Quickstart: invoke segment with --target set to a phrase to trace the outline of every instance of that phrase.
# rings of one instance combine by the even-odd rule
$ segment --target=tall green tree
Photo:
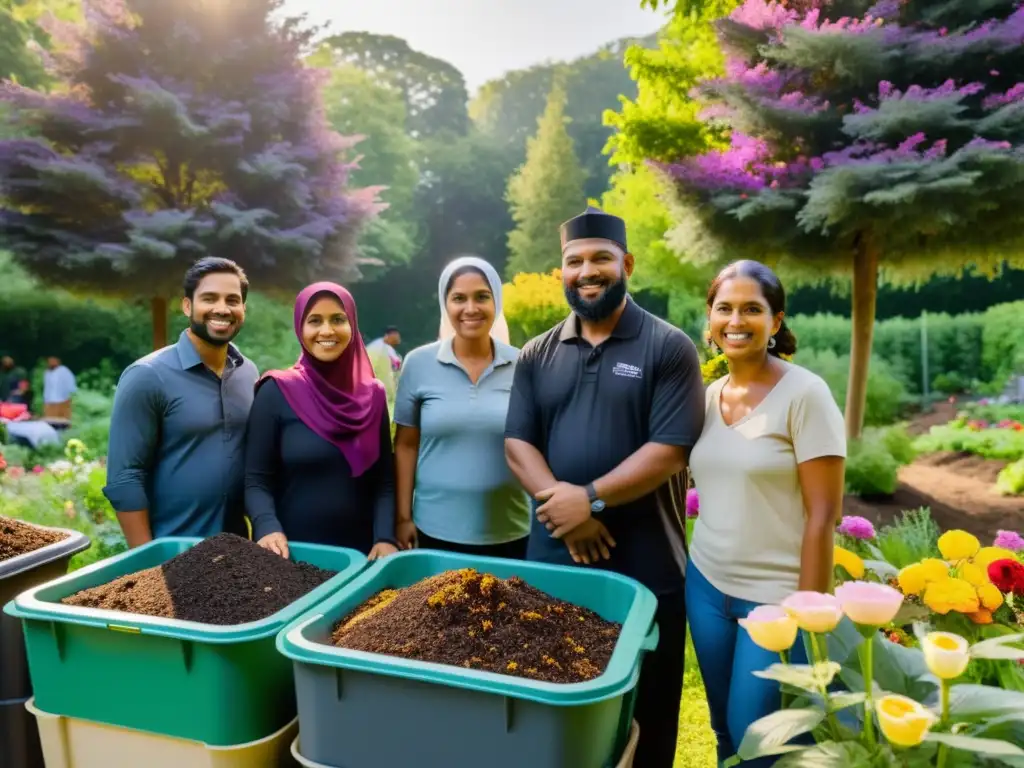
[[[510,72],[483,85],[469,104],[470,115],[479,129],[517,149],[515,168],[525,160],[527,139],[536,132],[537,120],[544,111],[550,91],[556,80],[563,84],[566,97],[565,113],[570,119],[567,129],[574,143],[577,156],[586,174],[585,193],[589,199],[599,197],[608,189],[612,168],[603,150],[613,130],[601,120],[605,110],[617,106],[622,97],[636,97],[636,86],[622,60],[629,46],[651,47],[656,45],[656,36],[639,39],[627,38],[611,42],[593,53],[568,62],[546,63]]]
[[[468,93],[462,73],[448,62],[412,49],[405,40],[393,36],[362,32],[346,32],[325,39],[322,44],[330,49],[338,62],[345,62],[365,71],[379,81],[394,88],[401,93],[406,105],[406,124],[409,134],[419,140],[442,134],[465,135],[469,128],[468,105]]]
[[[419,248],[421,219],[414,201],[420,174],[417,164],[418,145],[406,131],[406,107],[402,94],[395,89],[376,80],[368,73],[347,63],[336,63],[333,49],[323,44],[307,61],[308,65],[326,70],[330,74],[323,91],[324,105],[329,125],[340,134],[362,137],[356,148],[358,152],[357,164],[352,170],[350,182],[356,186],[381,185],[380,195],[387,207],[368,224],[360,242],[359,265],[364,279],[373,280],[397,264],[408,263]]]
[[[586,201],[583,188],[584,174],[575,153],[573,142],[567,130],[565,112],[565,93],[561,84],[557,83],[550,92],[544,114],[539,118],[537,133],[528,140],[526,163],[509,179],[507,197],[515,226],[508,236],[509,261],[505,271],[510,277],[519,272],[545,272],[559,265],[558,229],[560,224],[580,212]]]
[[[166,343],[167,299],[178,294],[182,274],[192,261],[207,254],[238,258],[258,287],[289,292],[316,279],[347,279],[356,274],[356,238],[363,223],[377,211],[376,189],[355,190],[349,185],[350,161],[345,155],[354,143],[328,129],[320,100],[321,80],[300,59],[314,33],[293,20],[277,20],[282,0],[243,0],[215,5],[157,0],[93,3],[85,25],[65,27],[59,38],[69,43],[53,50],[54,74],[64,87],[50,94],[12,86],[3,91],[29,138],[0,141],[0,234],[20,265],[46,283],[94,294],[149,300],[152,311],[155,347]]]
[[[1019,202],[1024,189],[1024,10],[1016,0],[946,0],[942,3],[889,0],[806,0],[786,4],[747,0],[718,25],[727,57],[726,75],[703,84],[701,91],[714,110],[707,116],[731,130],[730,147],[661,166],[674,182],[683,212],[670,242],[692,258],[711,263],[746,256],[806,273],[852,275],[852,345],[846,416],[848,437],[857,438],[861,433],[880,275],[918,282],[940,273],[958,274],[970,267],[994,273],[1006,263],[1024,265],[1024,235]]]

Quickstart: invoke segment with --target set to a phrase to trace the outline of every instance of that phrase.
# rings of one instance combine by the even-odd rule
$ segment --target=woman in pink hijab
[[[253,539],[260,545],[287,558],[289,540],[354,548],[374,559],[395,552],[395,493],[390,425],[384,386],[374,375],[359,329],[354,299],[344,287],[330,282],[317,282],[300,291],[295,303],[294,326],[303,352],[290,369],[271,371],[260,378],[249,418],[246,454],[245,503],[253,528]]]

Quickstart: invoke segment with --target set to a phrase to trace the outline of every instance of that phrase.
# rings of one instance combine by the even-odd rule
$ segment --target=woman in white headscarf
[[[439,341],[415,349],[406,356],[398,386],[394,411],[397,512],[396,536],[402,549],[418,547],[491,556],[524,558],[530,519],[528,498],[510,471],[504,455],[504,427],[518,350],[508,344],[508,328],[502,313],[501,280],[492,266],[482,259],[465,255],[448,264],[439,278],[438,294],[441,317]]]

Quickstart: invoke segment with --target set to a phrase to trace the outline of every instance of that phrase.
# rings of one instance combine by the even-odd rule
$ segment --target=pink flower
[[[842,609],[837,599],[832,595],[810,591],[799,591],[792,594],[781,603],[781,607],[796,620],[799,628],[807,632],[822,633],[830,632],[835,629],[842,617]]]
[[[887,585],[860,581],[852,581],[844,583],[836,588],[835,593],[844,613],[854,622],[861,625],[880,627],[890,623],[896,616],[905,598],[901,592]]]
[[[842,519],[838,529],[840,533],[862,540],[866,540],[875,539],[876,533],[873,524],[865,518],[858,516],[844,516]]]
[[[32,472],[37,475],[42,474],[44,471],[44,467],[41,465],[36,464],[32,469]]]
[[[1015,552],[1024,550],[1024,537],[1013,531],[999,530],[993,546],[1003,548]]]
[[[685,504],[685,512],[687,518],[694,518],[698,517],[699,511],[699,494],[695,488],[687,489]]]

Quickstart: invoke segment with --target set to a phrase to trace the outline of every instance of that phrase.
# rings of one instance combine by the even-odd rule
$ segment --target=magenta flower
[[[864,517],[850,515],[843,517],[839,526],[838,531],[843,534],[859,540],[870,540],[875,538],[876,532],[872,523]]]
[[[695,487],[687,490],[685,505],[685,513],[687,518],[694,518],[698,517],[699,511],[699,495]]]
[[[1013,531],[999,530],[996,538],[994,542],[994,546],[1003,548],[1015,552],[1024,551],[1024,537]]]

